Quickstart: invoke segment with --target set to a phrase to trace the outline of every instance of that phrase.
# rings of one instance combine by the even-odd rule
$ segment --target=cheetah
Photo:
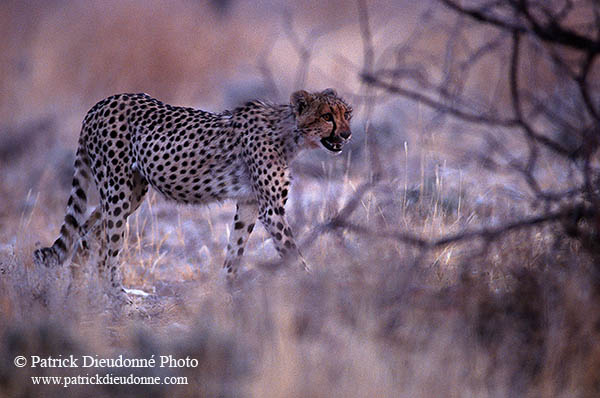
[[[294,241],[292,232],[284,216],[290,188],[289,164],[301,150],[321,147],[332,153],[340,152],[351,137],[350,123],[352,108],[332,89],[312,93],[302,90],[293,93],[288,104],[278,105],[256,100],[230,111],[217,113],[166,104],[146,94],[118,94],[100,101],[89,110],[83,121],[75,159],[72,186],[59,236],[51,247],[34,250],[34,262],[48,266],[59,266],[76,250],[89,250],[89,239],[94,234],[99,242],[98,264],[100,277],[107,283],[107,292],[120,297],[127,297],[122,282],[118,256],[122,246],[127,219],[140,205],[150,186],[167,199],[186,204],[202,204],[229,199],[236,201],[236,209],[224,264],[227,281],[235,280],[245,245],[258,219],[267,230],[280,257],[306,265]],[[92,179],[99,194],[100,203],[86,219],[88,191]]]

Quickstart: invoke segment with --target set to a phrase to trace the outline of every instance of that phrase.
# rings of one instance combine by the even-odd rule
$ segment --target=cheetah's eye
[[[331,113],[327,113],[320,116],[326,121],[331,122],[333,119],[333,117]]]

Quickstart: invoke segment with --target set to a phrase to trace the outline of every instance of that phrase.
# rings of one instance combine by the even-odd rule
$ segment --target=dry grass
[[[92,264],[82,264],[72,285],[72,267],[45,270],[32,264],[32,249],[55,239],[62,218],[69,185],[78,122],[95,100],[118,91],[145,91],[180,104],[206,104],[217,109],[228,99],[226,81],[261,81],[257,61],[272,30],[255,27],[259,16],[277,30],[280,17],[264,4],[256,10],[239,4],[220,16],[209,6],[186,2],[131,1],[89,6],[87,2],[3,2],[0,6],[0,25],[4,38],[1,53],[0,214],[0,396],[130,396],[383,397],[500,397],[513,396],[592,397],[600,395],[600,292],[588,274],[593,262],[576,244],[550,226],[515,232],[489,244],[475,240],[425,252],[399,241],[344,229],[317,230],[340,211],[381,162],[380,181],[363,195],[348,221],[375,231],[399,231],[430,239],[477,225],[492,225],[530,213],[526,189],[517,181],[493,174],[463,160],[451,147],[466,146],[441,133],[426,130],[431,115],[413,105],[388,100],[376,103],[366,140],[364,114],[358,111],[351,148],[336,159],[321,153],[304,154],[293,166],[296,174],[287,213],[313,272],[309,276],[284,267],[275,273],[262,264],[277,257],[263,228],[257,228],[247,247],[245,282],[233,293],[225,288],[219,275],[234,207],[228,202],[203,208],[176,206],[152,194],[129,220],[122,257],[126,285],[154,293],[150,298],[138,300],[140,315],[130,317],[110,311]],[[198,368],[131,369],[136,375],[188,376],[188,386],[33,386],[30,376],[86,374],[80,369],[15,368],[15,355],[70,355],[146,358],[154,354],[197,358]],[[316,3],[302,3],[293,9],[300,35],[331,19],[337,29],[319,39],[307,84],[318,87],[347,83],[340,91],[357,92],[358,86],[345,61],[334,62],[323,49],[340,49],[347,60],[360,64],[360,42],[339,37],[359,38],[352,11],[338,5],[315,14]],[[267,59],[278,81],[292,81],[297,58],[282,33]],[[394,14],[400,27],[407,7],[381,1],[372,18],[389,22]],[[91,373],[130,374],[130,369],[90,369]],[[547,180],[559,179],[549,161]],[[279,85],[284,99],[291,86]]]

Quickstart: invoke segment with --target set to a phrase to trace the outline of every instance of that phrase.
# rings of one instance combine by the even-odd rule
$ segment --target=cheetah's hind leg
[[[90,181],[91,170],[90,169],[90,161],[84,146],[80,146],[77,151],[74,166],[75,170],[65,216],[60,230],[60,234],[51,247],[47,247],[35,250],[33,255],[34,261],[37,265],[43,265],[47,267],[55,267],[63,264],[74,249],[74,243],[79,236],[79,231],[80,227],[83,223],[83,218],[86,212],[87,200],[87,193]]]
[[[104,228],[101,235],[103,244],[101,248],[100,260],[98,266],[100,278],[106,283],[107,293],[116,303],[135,304],[129,295],[146,297],[150,295],[135,289],[126,289],[122,283],[121,265],[117,258],[123,246],[124,234],[128,216],[138,209],[147,191],[148,183],[135,166],[129,170],[121,171],[120,176],[126,178],[129,182],[116,187],[109,186],[106,193],[101,192],[101,208],[112,210],[102,212],[102,221]],[[108,171],[105,179],[110,175]],[[108,198],[112,198],[110,202]]]
[[[92,251],[98,253],[100,245],[102,241],[101,237],[103,232],[101,220],[101,211],[100,207],[96,207],[84,224],[80,227],[79,232],[80,238],[77,243],[70,263],[71,273],[71,278],[66,295],[70,294],[74,285],[80,285],[82,278],[82,273],[83,267],[89,263],[90,259],[90,254]]]
[[[46,247],[44,248],[38,249],[34,251],[34,263],[39,266],[45,266],[51,268],[59,266],[61,263],[58,255],[56,251],[52,250],[52,247]]]

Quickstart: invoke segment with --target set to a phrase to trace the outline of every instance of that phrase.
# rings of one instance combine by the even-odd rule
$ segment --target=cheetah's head
[[[329,88],[321,92],[311,93],[303,90],[292,93],[290,100],[296,120],[296,125],[299,130],[303,132],[309,147],[318,147],[319,143],[327,150],[333,152],[340,152],[345,143],[351,138],[351,132],[349,124],[352,114],[352,109],[333,89]]]

